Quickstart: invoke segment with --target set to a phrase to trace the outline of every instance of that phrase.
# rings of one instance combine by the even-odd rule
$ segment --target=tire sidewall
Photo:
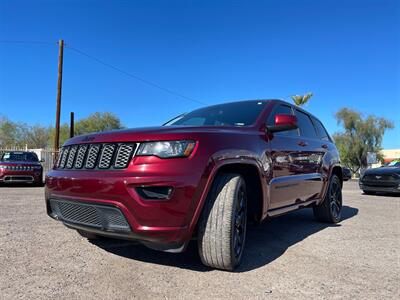
[[[337,223],[340,222],[341,218],[343,198],[342,200],[342,190],[340,180],[338,176],[334,175],[332,175],[332,177],[330,181],[328,193],[326,197],[326,201],[328,201],[329,212],[333,223]],[[332,188],[332,187],[335,182],[339,185],[339,195],[341,204],[339,213],[338,214],[336,217],[333,215],[330,205],[331,205],[330,192]]]
[[[232,219],[231,225],[231,229],[230,227],[231,233],[230,241],[231,243],[231,256],[232,258],[233,268],[237,267],[240,264],[244,251],[246,239],[247,225],[247,198],[246,185],[244,180],[241,176],[236,184],[235,191],[235,198],[232,205],[233,205],[232,210],[231,221]],[[245,215],[244,228],[244,235],[243,239],[241,252],[239,256],[236,256],[235,251],[234,239],[235,225],[235,217],[237,206],[240,205],[239,194],[241,190],[242,189],[243,189],[245,200],[245,212],[244,217]]]

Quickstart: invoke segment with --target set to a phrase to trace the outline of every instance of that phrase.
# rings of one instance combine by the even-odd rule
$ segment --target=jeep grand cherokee
[[[222,104],[199,109],[175,118],[161,127],[133,129],[92,134],[69,139],[63,146],[54,169],[47,175],[45,195],[48,215],[90,239],[106,236],[116,238],[137,240],[151,248],[165,251],[178,252],[184,251],[192,237],[197,239],[200,257],[204,264],[219,269],[232,270],[240,263],[245,245],[247,220],[251,218],[256,222],[301,208],[311,207],[317,220],[334,223],[340,222],[342,203],[342,171],[337,150],[326,130],[318,119],[300,108],[279,100],[257,100]]]

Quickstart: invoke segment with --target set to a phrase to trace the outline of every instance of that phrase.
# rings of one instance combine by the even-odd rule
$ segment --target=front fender
[[[193,233],[199,219],[209,192],[216,177],[221,170],[222,169],[230,165],[249,165],[256,168],[261,182],[262,198],[262,207],[261,218],[265,218],[269,204],[268,194],[268,187],[266,183],[265,174],[263,167],[263,164],[254,153],[244,150],[239,150],[229,149],[231,150],[217,152],[210,157],[202,177],[203,184],[199,184],[202,186],[202,191],[198,202],[190,221],[190,232]]]

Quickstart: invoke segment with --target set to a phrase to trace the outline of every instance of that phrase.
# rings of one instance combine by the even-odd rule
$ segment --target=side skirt
[[[267,216],[269,217],[273,217],[281,215],[289,212],[292,211],[307,207],[311,206],[313,204],[318,202],[318,199],[313,199],[303,202],[297,203],[290,205],[273,209],[269,210],[268,209]]]

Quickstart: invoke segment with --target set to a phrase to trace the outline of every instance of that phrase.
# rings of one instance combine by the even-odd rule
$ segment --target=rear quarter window
[[[320,121],[314,118],[312,118],[314,124],[317,131],[318,137],[322,140],[327,141],[331,141],[330,137],[325,128]]]

